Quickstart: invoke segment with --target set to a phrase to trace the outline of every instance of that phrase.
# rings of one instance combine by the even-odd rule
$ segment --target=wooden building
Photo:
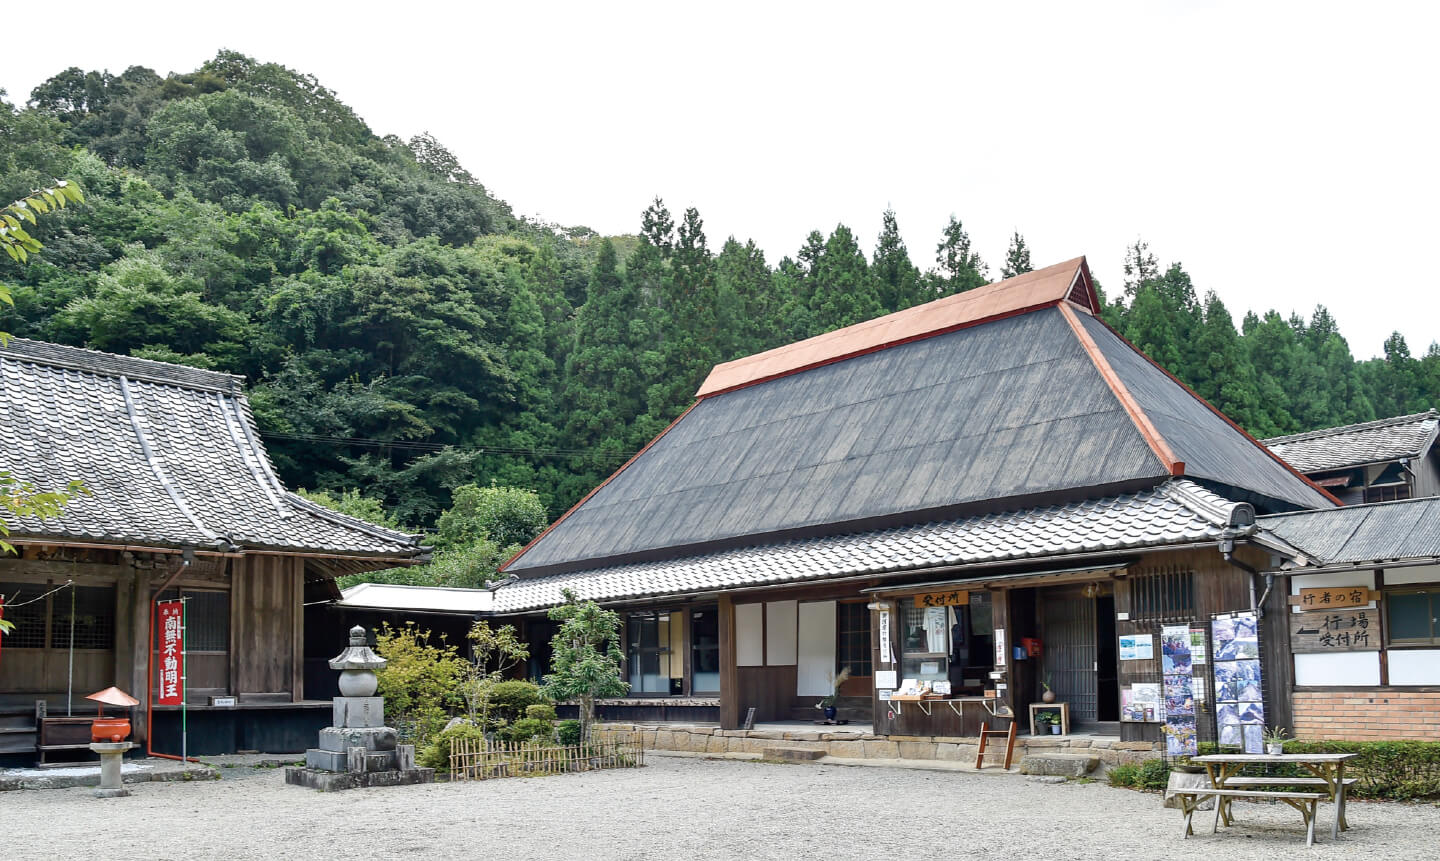
[[[307,698],[304,681],[305,604],[339,597],[335,576],[424,561],[419,539],[329,511],[286,491],[265,453],[238,376],[14,338],[0,350],[0,468],[43,489],[63,488],[70,479],[82,480],[91,493],[75,498],[58,519],[6,519],[19,555],[0,558],[0,587],[6,619],[17,626],[0,644],[0,754],[34,758],[36,701],[44,701],[50,714],[91,712],[83,695],[115,684],[140,699],[134,739],[144,742],[153,662],[147,653],[153,601],[182,595],[187,601],[188,699],[191,752],[302,749],[329,720],[329,702]],[[157,707],[154,721],[156,750],[178,752],[178,716],[168,707]],[[235,697],[234,706],[211,706],[214,696]]]
[[[878,733],[919,736],[972,735],[993,711],[1007,706],[1022,717],[1048,681],[1077,723],[1117,727],[1126,740],[1159,740],[1158,721],[1121,721],[1126,698],[1161,681],[1161,655],[1153,640],[1165,626],[1191,626],[1203,634],[1216,615],[1284,607],[1284,595],[1265,592],[1258,571],[1294,559],[1296,548],[1256,525],[1257,514],[1332,508],[1337,502],[1237,427],[1103,324],[1085,260],[1081,258],[716,367],[686,414],[504,566],[511,579],[496,590],[492,613],[525,623],[537,648],[551,635],[543,613],[568,589],[622,613],[630,695],[604,704],[607,718],[716,719],[727,729],[754,720],[809,718],[843,669],[842,715],[872,719]],[[1286,723],[1291,664],[1283,637],[1261,655],[1271,723]],[[905,681],[951,691],[948,702],[916,704],[899,700]],[[1151,637],[1151,650],[1120,651],[1136,635]]]
[[[1432,409],[1427,412],[1308,432],[1265,440],[1265,444],[1294,467],[1331,492],[1346,505],[1399,500],[1440,495],[1440,450],[1434,445],[1440,433],[1440,412]]]

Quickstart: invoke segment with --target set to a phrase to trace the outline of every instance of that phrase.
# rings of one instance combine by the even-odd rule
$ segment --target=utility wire
[[[536,449],[489,445],[470,447],[418,441],[390,441],[365,438],[350,438],[333,436],[262,432],[262,436],[270,439],[405,450],[411,451],[434,452],[449,450],[482,454],[517,455],[564,458],[586,456],[612,460],[629,460],[634,453],[618,452],[613,453],[592,449],[576,449],[554,448]]]

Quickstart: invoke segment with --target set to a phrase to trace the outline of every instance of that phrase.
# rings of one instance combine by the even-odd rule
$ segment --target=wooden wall
[[[243,696],[267,695],[271,698],[299,701],[303,698],[303,560],[295,557],[253,555],[234,560],[231,608],[230,676],[233,693]]]

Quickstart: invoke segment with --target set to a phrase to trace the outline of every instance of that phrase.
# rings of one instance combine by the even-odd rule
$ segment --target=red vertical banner
[[[159,670],[157,705],[182,705],[184,696],[184,652],[183,605],[181,601],[158,602],[158,634]]]

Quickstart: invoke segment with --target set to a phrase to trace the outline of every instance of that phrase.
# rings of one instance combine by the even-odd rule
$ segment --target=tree
[[[1002,280],[1033,271],[1030,250],[1023,237],[1017,231],[1013,233],[1008,249],[1005,262],[1002,267],[1001,274]]]
[[[485,619],[474,622],[467,636],[471,646],[472,658],[465,684],[465,694],[471,722],[481,727],[490,727],[489,714],[493,686],[504,679],[513,668],[530,656],[527,645],[518,638],[514,626],[508,624],[492,629]]]
[[[552,672],[544,677],[543,691],[555,701],[578,699],[582,741],[588,741],[594,717],[594,702],[597,697],[622,696],[629,692],[629,685],[622,678],[621,672],[624,659],[619,647],[620,618],[614,611],[604,610],[592,601],[579,601],[570,589],[562,589],[564,604],[551,608],[548,618],[561,624],[552,641]]]
[[[882,228],[872,257],[871,270],[876,280],[880,303],[885,311],[895,311],[923,302],[920,273],[910,260],[907,249],[898,231],[898,225],[894,211],[887,208],[882,217]]]
[[[37,215],[43,215],[57,209],[62,209],[69,203],[83,202],[84,198],[79,185],[58,178],[51,186],[37,190],[29,195],[0,208],[0,247],[16,262],[25,263],[30,255],[41,250],[42,244],[23,228],[26,222],[33,226],[37,224]],[[0,300],[13,305],[9,289],[0,284]]]
[[[374,524],[393,529],[403,529],[391,513],[385,511],[382,501],[363,495],[359,489],[340,490],[337,496],[325,491],[308,491],[302,487],[295,491],[301,497],[331,510]]]
[[[984,285],[988,280],[987,268],[979,254],[972,249],[971,240],[960,221],[952,214],[949,219],[936,250],[937,269],[931,274],[935,292],[941,295],[948,295],[968,291]]]
[[[1142,285],[1158,277],[1160,273],[1156,258],[1149,251],[1149,244],[1138,238],[1136,242],[1126,249],[1123,267],[1125,278],[1123,286],[1123,295],[1127,301],[1132,301]]]
[[[437,545],[443,549],[455,548],[487,539],[500,547],[523,545],[539,534],[549,522],[548,513],[534,491],[516,488],[467,484],[455,489],[452,507],[442,514],[437,522]]]

